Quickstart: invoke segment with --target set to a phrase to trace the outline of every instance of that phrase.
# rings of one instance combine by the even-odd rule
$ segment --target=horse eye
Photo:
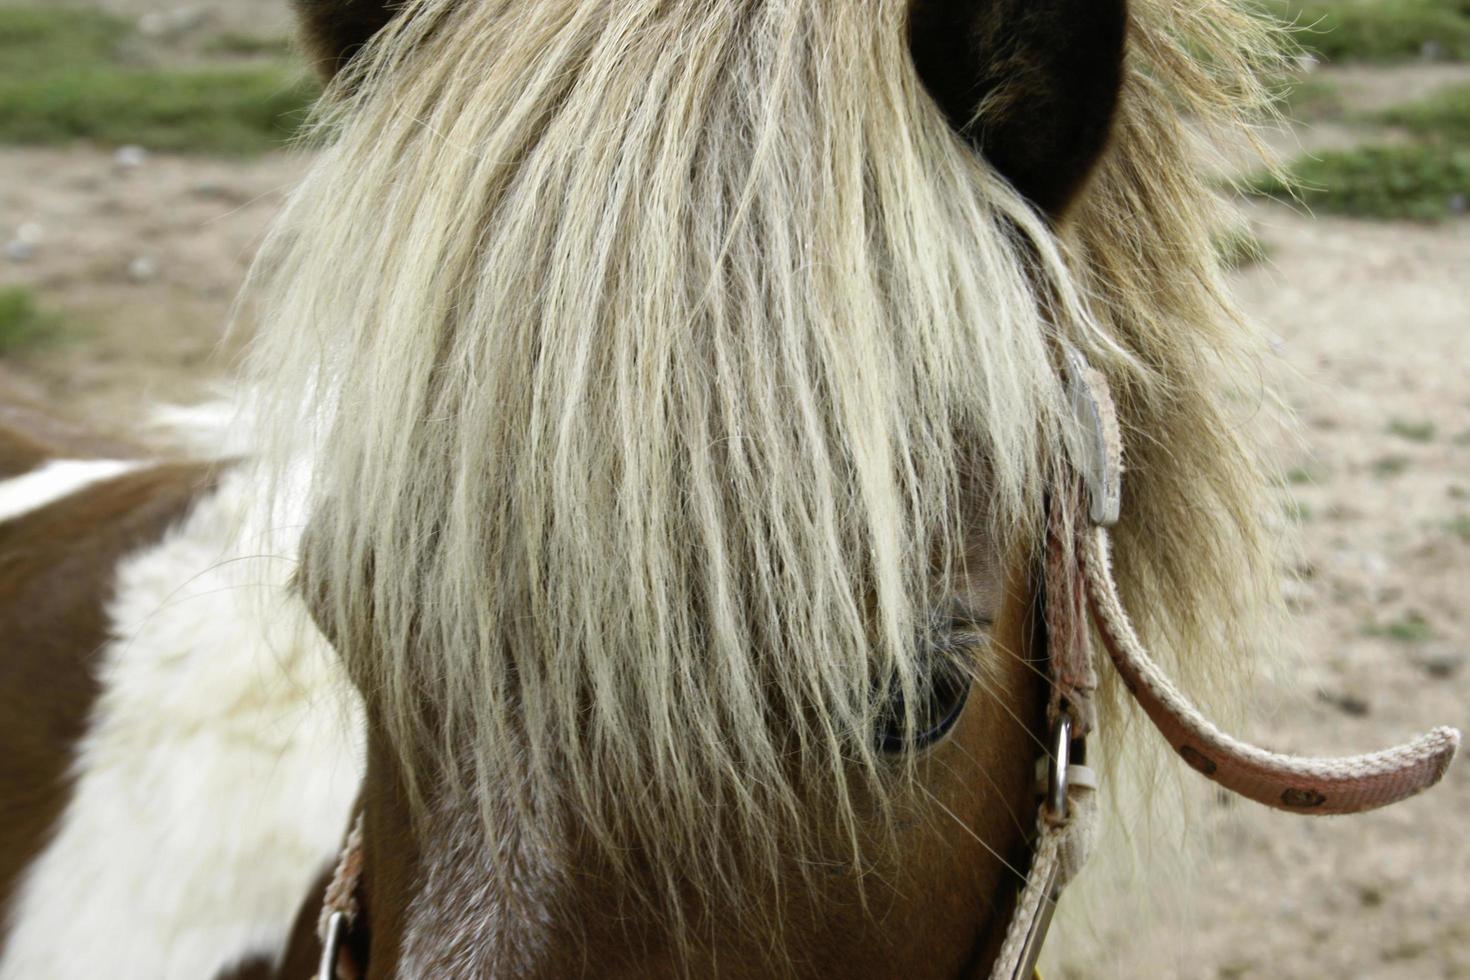
[[[919,682],[920,703],[913,712],[913,736],[907,736],[905,728],[907,706],[902,693],[896,690],[890,695],[882,713],[876,731],[878,748],[884,753],[894,755],[926,749],[941,741],[956,725],[968,700],[971,684],[971,673],[967,666],[977,647],[985,641],[989,624],[970,617],[952,617],[949,621],[925,631],[919,638],[921,667]]]

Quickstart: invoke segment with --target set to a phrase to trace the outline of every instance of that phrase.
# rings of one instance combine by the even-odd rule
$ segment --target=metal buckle
[[[1065,369],[1066,391],[1075,417],[1086,439],[1086,459],[1076,461],[1088,493],[1090,519],[1095,525],[1108,527],[1118,523],[1121,503],[1121,469],[1116,451],[1119,438],[1116,412],[1102,376],[1093,370],[1081,353],[1064,341],[1061,346]]]
[[[339,911],[331,914],[328,920],[322,947],[322,952],[316,980],[338,980],[337,965],[346,932],[347,920],[345,913]]]

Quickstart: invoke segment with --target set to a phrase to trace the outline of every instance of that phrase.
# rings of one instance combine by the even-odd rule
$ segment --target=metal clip
[[[1054,728],[1052,750],[1049,757],[1046,802],[1049,818],[1059,823],[1065,821],[1068,815],[1068,792],[1072,727],[1071,719],[1064,714],[1058,720]]]
[[[337,964],[346,934],[347,918],[344,912],[333,912],[327,922],[317,976],[317,980],[338,980]]]
[[[1048,874],[1043,897],[1026,937],[1015,976],[1019,980],[1025,980],[1039,976],[1037,965],[1052,923],[1060,893],[1057,881],[1059,870],[1054,863]]]

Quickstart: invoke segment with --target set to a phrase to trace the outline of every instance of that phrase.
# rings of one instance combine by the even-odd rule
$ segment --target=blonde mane
[[[1258,343],[1226,297],[1212,245],[1227,213],[1201,175],[1200,135],[1235,138],[1268,103],[1260,72],[1275,65],[1274,31],[1242,0],[1135,0],[1127,80],[1112,148],[1060,234],[954,134],[918,80],[905,42],[909,0],[479,0],[414,0],[335,83],[319,114],[325,147],[268,245],[257,274],[268,316],[254,353],[269,466],[311,459],[311,523],[300,577],[386,740],[399,755],[419,807],[461,799],[495,832],[508,818],[550,848],[573,812],[615,865],[631,851],[661,890],[732,897],[766,883],[811,834],[813,792],[861,868],[870,825],[904,795],[903,767],[874,753],[875,691],[923,683],[914,633],[949,596],[966,534],[989,533],[1009,552],[1032,545],[1047,483],[1062,468],[1071,436],[1052,352],[1065,337],[1111,377],[1128,433],[1124,521],[1116,540],[1126,600],[1187,688],[1208,693],[1243,670],[1243,631],[1274,603],[1274,567],[1260,529],[1265,483],[1240,424],[1258,404]]]

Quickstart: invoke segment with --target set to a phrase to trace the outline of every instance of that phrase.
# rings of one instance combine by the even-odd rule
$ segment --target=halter
[[[1047,716],[1052,730],[1047,753],[1037,763],[1038,812],[1026,875],[989,980],[1032,980],[1059,897],[1087,861],[1100,831],[1096,773],[1086,765],[1087,738],[1096,730],[1097,667],[1092,642],[1094,631],[1127,689],[1162,736],[1191,767],[1229,791],[1268,806],[1305,815],[1357,814],[1401,801],[1430,788],[1442,778],[1460,746],[1460,731],[1441,726],[1410,742],[1381,752],[1342,758],[1312,758],[1278,754],[1235,739],[1217,728],[1179,691],[1147,653],[1124,608],[1111,568],[1109,528],[1117,522],[1121,504],[1122,442],[1116,411],[1105,379],[1070,345],[1062,344],[1062,359],[1070,404],[1087,442],[1076,472],[1059,480],[1048,507],[1043,606],[1049,688]],[[362,972],[346,953],[345,938],[359,911],[356,897],[363,866],[363,817],[358,812],[327,893],[317,928],[322,950],[317,980],[358,980]]]
[[[1111,568],[1109,528],[1118,521],[1121,497],[1121,433],[1106,379],[1065,343],[1062,358],[1071,406],[1088,443],[1078,470],[1053,496],[1048,517],[1044,601],[1049,682],[1048,720],[1052,727],[1050,754],[1038,762],[1041,803],[1026,877],[990,980],[1031,980],[1060,894],[1086,861],[1100,832],[1096,775],[1083,764],[1087,738],[1095,729],[1096,666],[1091,640],[1094,629],[1124,685],[1158,731],[1192,768],[1234,793],[1272,807],[1307,815],[1359,813],[1395,803],[1424,791],[1442,779],[1462,738],[1456,729],[1440,727],[1404,745],[1376,753],[1336,759],[1282,755],[1236,740],[1211,723],[1172,683],[1146,651],[1123,606]]]

